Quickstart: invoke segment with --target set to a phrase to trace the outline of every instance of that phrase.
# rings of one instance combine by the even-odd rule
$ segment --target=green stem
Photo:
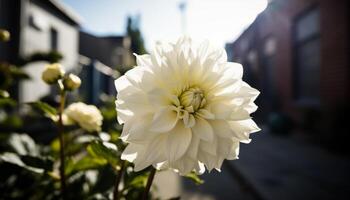
[[[113,199],[115,200],[119,200],[120,199],[119,190],[119,185],[121,181],[121,179],[123,175],[126,164],[126,161],[123,161],[119,170],[118,170],[116,179],[115,184],[113,195]]]
[[[65,171],[65,159],[64,144],[65,146],[64,139],[64,131],[62,115],[64,110],[66,97],[66,93],[63,89],[60,94],[60,102],[59,111],[58,130],[59,134],[60,150],[60,162],[59,173],[60,171],[61,195],[62,199],[65,199],[66,182]]]
[[[148,198],[149,192],[154,179],[154,177],[156,173],[156,169],[154,168],[152,168],[152,169],[149,176],[148,177],[148,178],[147,182],[146,187],[143,193],[142,200],[147,200]]]

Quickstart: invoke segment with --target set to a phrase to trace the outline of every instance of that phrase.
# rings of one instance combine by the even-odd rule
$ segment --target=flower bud
[[[56,63],[52,64],[46,65],[45,69],[42,73],[42,80],[48,84],[53,84],[57,83],[58,80],[63,77],[64,73],[64,71],[62,67],[59,63]]]
[[[183,92],[180,97],[180,102],[183,107],[187,110],[188,109],[192,112],[196,111],[204,105],[206,101],[202,90],[196,87],[192,87],[194,88],[190,88]]]
[[[77,76],[73,74],[69,74],[69,75],[64,77],[63,80],[64,89],[70,91],[74,90],[80,87],[81,83],[81,79]]]
[[[7,30],[1,29],[0,30],[0,41],[6,42],[10,40],[10,34]]]

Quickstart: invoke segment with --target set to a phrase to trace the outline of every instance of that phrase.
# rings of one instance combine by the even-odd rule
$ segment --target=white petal
[[[230,121],[229,124],[236,138],[237,138],[242,141],[240,142],[249,143],[250,141],[249,136],[250,134],[261,130],[252,119],[247,119],[249,120],[234,121]]]
[[[135,143],[143,143],[149,140],[153,139],[153,137],[157,135],[156,133],[148,131],[152,121],[152,115],[147,115],[143,116],[133,119],[134,120],[131,127],[128,126],[126,130],[125,131],[128,131],[127,136],[125,139],[125,141]],[[125,135],[124,130],[124,127],[122,135]]]
[[[201,117],[205,119],[215,119],[215,115],[206,109],[201,109],[197,111],[196,114]]]
[[[217,154],[217,138],[214,136],[212,141],[207,141],[201,140],[200,144],[200,148],[201,150],[214,156],[218,155]]]
[[[186,153],[186,155],[193,159],[197,159],[197,155],[200,141],[200,138],[199,138],[193,134],[193,131],[192,133],[192,137],[191,142]]]
[[[195,168],[195,170],[196,174],[199,175],[203,174],[205,171],[205,167],[203,163],[199,161],[198,162]]]
[[[168,159],[170,163],[175,161],[177,160],[185,154],[191,141],[192,136],[191,129],[187,128],[184,127],[183,123],[179,122],[168,134],[167,146],[168,150]]]
[[[178,120],[177,113],[172,107],[168,106],[168,107],[162,109],[157,112],[154,116],[152,124],[150,130],[156,132],[167,132],[174,128]]]
[[[223,71],[221,73],[223,74],[222,79],[228,79],[226,78],[233,79],[242,79],[243,75],[243,68],[241,64],[233,62],[228,62],[222,65],[221,66]]]
[[[142,55],[138,55],[134,53],[134,54],[136,57],[136,62],[138,66],[150,66],[152,65],[152,61],[151,60],[150,55],[146,54]]]
[[[226,103],[218,102],[220,103],[215,103],[210,105],[210,109],[213,114],[214,114],[216,119],[229,119],[233,110],[232,105],[224,104]]]
[[[222,138],[230,138],[234,137],[233,131],[231,129],[230,125],[227,121],[223,120],[213,120],[209,122],[213,128],[215,134]]]
[[[196,123],[194,127],[192,127],[192,130],[193,134],[202,139],[206,141],[210,141],[213,140],[213,136],[214,136],[213,130],[211,126],[207,121],[207,120],[200,118],[196,118]]]
[[[172,167],[178,170],[181,176],[182,175],[186,175],[192,171],[194,169],[196,162],[192,159],[188,157],[184,157],[180,159],[173,163]]]
[[[143,152],[144,147],[145,148],[143,145],[133,144],[128,144],[124,151],[123,152],[121,156],[122,161],[123,160],[126,160],[130,162],[132,162],[138,157],[140,152]]]
[[[154,106],[155,108],[164,106],[168,106],[171,105],[172,101],[174,101],[174,97],[167,91],[163,89],[157,88],[155,89],[154,89],[149,92],[148,93],[148,97],[150,104]]]
[[[184,124],[186,128],[190,128],[194,126],[195,126],[196,122],[196,121],[195,117],[191,114],[185,114],[189,112],[185,112],[184,119]]]
[[[161,134],[156,137],[149,143],[148,148],[144,156],[145,161],[151,164],[152,163],[157,163],[162,161],[166,159],[165,157],[166,145],[168,136]]]
[[[127,76],[123,76],[119,77],[116,81],[115,79],[115,85],[117,92],[120,92],[128,88],[130,89],[133,86],[126,77]]]

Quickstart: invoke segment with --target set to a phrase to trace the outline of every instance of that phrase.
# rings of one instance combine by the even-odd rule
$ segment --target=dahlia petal
[[[248,120],[234,121],[230,121],[229,124],[236,138],[238,138],[241,142],[248,143],[252,140],[248,138],[250,134],[261,130],[252,119],[246,119]]]
[[[201,118],[196,118],[196,122],[195,126],[192,127],[192,130],[193,134],[202,139],[206,141],[210,141],[213,140],[214,134],[213,130],[210,124],[205,120]]]
[[[222,65],[221,65],[223,70],[222,73],[223,74],[222,78],[225,79],[237,79],[241,80],[243,76],[243,68],[241,64],[233,62],[228,62]]]
[[[167,132],[174,128],[178,120],[177,114],[172,107],[168,106],[160,110],[156,113],[155,113],[152,124],[150,128],[151,131],[158,132]]]
[[[196,159],[198,152],[198,150],[200,142],[200,138],[198,138],[192,131],[192,137],[191,142],[186,153],[186,155],[193,159]]]
[[[218,155],[217,154],[217,138],[214,136],[212,141],[208,141],[202,140],[200,143],[200,147],[201,151],[203,151],[214,156]]]
[[[205,119],[215,119],[215,115],[208,110],[206,109],[201,109],[199,110],[198,110],[196,114],[201,117]]]
[[[177,160],[184,155],[188,148],[191,141],[192,135],[191,130],[187,128],[184,127],[183,123],[177,123],[177,125],[168,133],[167,146],[168,149],[167,154],[168,159],[170,163],[171,163]]]
[[[152,66],[152,62],[150,57],[151,56],[147,54],[141,55],[137,55],[135,52],[134,54],[136,57],[136,62],[138,66]]]
[[[148,99],[151,105],[152,105],[155,107],[168,106],[173,100],[174,102],[174,97],[170,93],[163,89],[159,88],[156,88],[148,92]]]
[[[126,76],[122,76],[115,81],[115,86],[119,97],[116,97],[119,99],[121,95],[122,94],[126,94],[135,93],[139,92],[139,89],[134,86],[127,78]]]
[[[184,157],[180,159],[173,163],[172,167],[177,169],[179,171],[180,175],[186,175],[190,173],[194,168],[196,163],[195,161],[187,157]]]
[[[210,41],[206,40],[202,42],[197,50],[197,56],[201,59],[199,60],[204,60],[206,55],[207,55],[207,53],[209,46],[209,42]]]
[[[129,129],[129,127],[127,127],[128,135],[125,139],[125,141],[135,143],[141,143],[154,138],[152,137],[157,135],[157,134],[153,132],[148,131],[149,128],[152,121],[152,115],[149,114],[135,119],[135,122],[137,123],[132,123],[132,125]],[[122,136],[125,135],[123,129]]]
[[[165,155],[164,153],[166,149],[165,150],[165,146],[167,141],[168,136],[161,134],[156,137],[149,143],[148,148],[145,153],[144,158],[148,163],[160,162],[163,160],[165,160]]]
[[[233,137],[233,133],[229,124],[226,120],[211,120],[210,123],[213,128],[213,129],[216,134],[217,135],[222,138],[231,138]]]
[[[210,108],[212,112],[215,116],[216,119],[228,119],[230,118],[232,111],[233,113],[232,105],[228,105],[224,103],[216,103],[211,105],[210,104]]]
[[[123,152],[121,156],[122,161],[123,160],[126,160],[130,162],[133,162],[139,155],[142,151],[143,147],[143,145],[135,144],[128,144],[124,151]]]
[[[199,161],[198,161],[196,166],[195,167],[195,171],[197,175],[200,175],[204,173],[205,171],[205,167],[203,163]]]

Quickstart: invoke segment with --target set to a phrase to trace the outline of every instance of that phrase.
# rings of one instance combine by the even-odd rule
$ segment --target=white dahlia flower
[[[242,80],[243,69],[241,65],[237,63],[227,62],[227,56],[223,49],[214,48],[206,42],[197,45],[188,38],[180,38],[176,44],[168,43],[159,43],[150,55],[137,55],[137,66],[115,81],[117,92],[116,106],[118,114],[118,121],[125,125],[120,139],[128,144],[122,155],[122,159],[135,163],[135,172],[152,165],[158,169],[171,168],[183,175],[193,170],[202,174],[205,170],[204,165],[209,171],[215,168],[219,171],[224,159],[232,160],[238,158],[239,142],[250,143],[249,134],[260,130],[249,115],[258,108],[253,102],[260,93]]]
[[[80,102],[76,102],[78,103],[73,103],[68,106],[65,110],[63,114],[64,114],[64,124],[78,123],[80,127],[90,132],[97,131],[101,131],[101,128],[103,117],[101,113],[97,107],[93,105],[87,105],[87,104]]]

